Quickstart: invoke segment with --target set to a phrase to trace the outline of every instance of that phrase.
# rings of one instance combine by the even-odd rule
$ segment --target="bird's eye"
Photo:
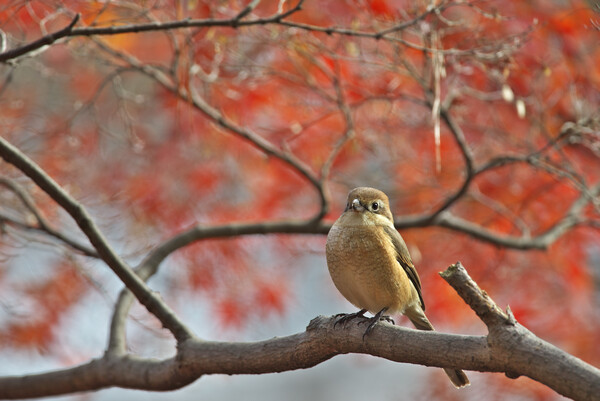
[[[377,202],[373,202],[371,206],[371,207],[373,211],[377,211],[379,208],[379,203]]]

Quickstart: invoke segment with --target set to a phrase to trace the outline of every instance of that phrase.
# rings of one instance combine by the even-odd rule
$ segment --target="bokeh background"
[[[243,21],[260,21],[248,26],[207,26],[111,35],[75,34],[0,65],[0,134],[24,152],[85,205],[117,251],[133,266],[157,245],[192,226],[308,219],[318,215],[329,224],[340,215],[348,189],[363,185],[377,187],[389,194],[396,219],[421,277],[428,315],[439,331],[485,335],[485,327],[437,273],[458,260],[502,308],[509,304],[517,319],[542,338],[596,366],[600,365],[598,303],[600,256],[598,220],[600,60],[597,4],[578,1],[304,1],[302,9],[280,23],[267,20],[270,16],[294,8],[295,1],[262,1]],[[303,331],[312,317],[354,311],[331,284],[324,258],[325,235],[317,233],[254,235],[198,241],[173,253],[148,282],[201,338],[249,342]],[[10,186],[3,184],[0,190],[0,375],[24,374],[71,366],[101,355],[106,345],[111,312],[122,285],[106,265],[49,234]],[[526,378],[510,380],[501,375],[469,373],[473,386],[456,392],[439,369],[397,364],[367,356],[344,355],[307,370],[259,376],[210,376],[174,393],[152,393],[115,389],[57,398],[63,400],[148,399],[363,399],[371,395],[379,399],[561,400],[560,396]],[[4,49],[17,47],[65,27],[79,13],[78,27],[125,26],[188,19],[232,20],[247,4],[239,1],[13,1],[0,5],[0,30]],[[175,342],[141,306],[135,305],[128,324],[128,349],[143,356],[172,356]],[[81,245],[87,242],[68,215],[13,167],[0,163],[0,175],[26,192],[51,226]],[[445,226],[433,217],[442,215],[454,218]],[[411,325],[399,316],[398,324]]]

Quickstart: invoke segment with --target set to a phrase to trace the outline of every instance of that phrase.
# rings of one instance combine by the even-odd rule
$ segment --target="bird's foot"
[[[334,328],[339,324],[345,325],[348,321],[352,320],[358,317],[364,317],[364,313],[368,312],[367,311],[366,309],[361,309],[360,311],[353,313],[348,314],[344,313],[337,314],[333,317],[337,319],[334,324]]]
[[[395,325],[395,323],[394,319],[390,316],[384,315],[386,316],[382,316],[381,315],[380,320],[384,320],[392,324],[393,325]]]
[[[369,324],[363,335],[363,342],[366,336],[372,331],[375,326],[380,320],[384,320],[393,324],[395,324],[394,320],[389,316],[385,315],[382,314],[388,309],[386,308],[381,309],[376,315],[366,321],[370,323]],[[361,323],[363,322],[359,322],[359,324]]]

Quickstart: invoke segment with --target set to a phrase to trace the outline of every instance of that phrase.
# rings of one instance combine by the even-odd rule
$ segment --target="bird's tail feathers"
[[[466,375],[462,370],[449,368],[444,368],[444,371],[447,375],[452,383],[456,388],[460,388],[465,387],[470,385],[470,381]]]
[[[414,306],[414,307],[407,309],[404,313],[410,320],[416,328],[420,330],[431,331],[435,330],[433,326],[424,313],[420,306]]]
[[[415,327],[420,330],[433,331],[434,327],[428,319],[420,307],[416,306],[405,311],[405,315],[409,318]],[[463,371],[459,369],[448,368],[444,368],[444,372],[446,373],[453,385],[457,388],[461,388],[470,385],[469,379]]]

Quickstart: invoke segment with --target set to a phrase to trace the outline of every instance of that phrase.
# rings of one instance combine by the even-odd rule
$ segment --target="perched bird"
[[[349,191],[345,210],[332,227],[327,237],[326,256],[330,274],[335,285],[342,295],[361,311],[350,314],[341,314],[337,324],[362,316],[368,311],[375,315],[371,319],[363,337],[369,334],[380,319],[394,321],[384,313],[401,313],[407,316],[418,330],[435,330],[424,312],[425,306],[421,292],[421,283],[404,241],[394,226],[392,214],[390,210],[388,197],[381,191],[373,188],[361,187]],[[445,371],[454,385],[459,388],[470,384],[468,378],[462,370],[446,368]]]

